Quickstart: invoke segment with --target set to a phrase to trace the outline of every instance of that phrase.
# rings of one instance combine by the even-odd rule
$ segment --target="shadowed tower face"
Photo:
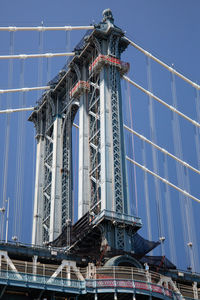
[[[32,243],[39,245],[55,240],[61,233],[63,228],[72,221],[72,191],[73,187],[72,180],[72,127],[75,114],[79,109],[79,160],[78,215],[79,219],[88,213],[92,216],[92,223],[102,222],[103,239],[112,248],[131,251],[130,225],[134,232],[133,223],[137,223],[130,213],[127,185],[123,129],[121,88],[120,84],[121,76],[128,71],[129,65],[120,61],[121,54],[128,45],[127,41],[123,38],[124,34],[122,30],[114,25],[114,21],[111,10],[107,9],[103,13],[103,21],[92,30],[87,33],[75,49],[77,54],[67,64],[57,77],[51,83],[51,90],[44,94],[40,102],[29,119],[34,122],[37,134],[37,149],[35,195]],[[137,226],[142,227],[139,219]]]

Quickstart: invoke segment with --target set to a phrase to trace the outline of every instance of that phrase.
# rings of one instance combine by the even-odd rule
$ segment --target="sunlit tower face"
[[[41,245],[50,242],[57,238],[64,228],[72,222],[72,188],[73,184],[72,151],[72,127],[75,116],[79,108],[79,164],[78,205],[78,220],[88,213],[92,216],[94,222],[100,220],[113,220],[116,226],[112,230],[112,237],[110,238],[105,234],[104,239],[108,240],[115,249],[127,249],[131,243],[127,237],[127,227],[118,226],[120,222],[127,223],[128,228],[131,221],[127,185],[122,115],[121,78],[129,69],[129,64],[120,60],[121,53],[127,48],[128,42],[123,38],[124,34],[122,30],[114,25],[114,20],[110,9],[103,12],[103,21],[92,30],[87,33],[75,49],[76,54],[68,63],[55,80],[51,82],[51,90],[44,95],[36,109],[29,119],[34,122],[37,130],[37,152],[34,219],[32,243]],[[107,233],[108,223],[104,226]],[[141,228],[141,221],[137,224]]]

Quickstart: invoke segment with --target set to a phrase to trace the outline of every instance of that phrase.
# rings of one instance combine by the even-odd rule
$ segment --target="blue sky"
[[[200,67],[200,44],[199,40],[200,32],[199,12],[200,8],[200,2],[196,0],[189,1],[183,0],[174,0],[106,1],[46,1],[0,1],[0,26],[39,26],[43,20],[44,26],[87,25],[98,22],[102,19],[102,11],[106,8],[111,8],[115,19],[115,23],[125,31],[128,37],[156,56],[170,65],[174,64],[175,68],[199,84]],[[11,197],[11,214],[9,230],[9,240],[13,236],[17,221],[13,211],[17,209],[14,198],[16,194],[18,183],[16,179],[20,174],[16,161],[19,161],[21,151],[24,162],[22,168],[24,175],[22,190],[17,193],[22,196],[22,201],[18,201],[18,206],[22,205],[21,241],[30,243],[32,216],[33,190],[34,134],[33,125],[27,122],[28,114],[11,115],[11,130],[9,154],[7,196]],[[49,69],[46,60],[38,67],[38,60],[25,61],[24,66],[18,61],[13,62],[12,87],[27,86],[37,86],[39,82],[43,85],[61,69],[65,62],[65,58],[56,58],[51,60]],[[130,126],[129,105],[129,98],[131,99],[133,123],[136,130],[150,138],[148,115],[148,98],[133,88],[123,83],[124,119]],[[72,32],[68,35],[63,32],[48,32],[43,35],[43,43],[42,52],[63,52],[73,48],[80,39],[84,32]],[[165,109],[155,104],[155,112],[158,144],[174,153],[171,123],[172,114]],[[121,59],[130,62],[131,67],[129,76],[148,89],[146,60],[144,56],[130,46]],[[152,62],[152,78],[153,92],[172,105],[171,81],[169,73],[156,64]],[[192,118],[197,120],[195,102],[195,90],[178,79],[176,83],[178,108]],[[38,53],[40,45],[39,39],[40,35],[36,32],[28,33],[16,32],[14,36],[14,54]],[[184,160],[197,167],[197,156],[195,148],[194,131],[193,127],[180,120]],[[0,108],[7,108],[9,101],[11,107],[19,107],[24,102],[28,106],[33,106],[39,95],[38,93],[27,93],[25,97],[15,94],[10,97],[5,95],[0,97]],[[141,233],[147,238],[147,226],[144,193],[144,181],[143,172],[137,169],[138,213],[142,218],[144,226]],[[3,167],[5,159],[4,149],[5,141],[6,116],[0,115],[0,138],[2,142],[0,146],[0,167],[2,171],[0,175],[0,201],[2,201],[3,179]],[[177,192],[170,190],[174,218],[177,222],[175,236],[178,241],[183,226],[179,212],[181,210]],[[153,179],[148,175],[148,182],[151,195],[151,210],[153,239],[157,240],[158,236],[155,212],[155,192]],[[0,61],[0,89],[8,88],[8,61]],[[0,31],[0,55],[9,54],[9,33]],[[199,198],[199,176],[189,173],[190,181],[190,192]],[[177,178],[175,164],[169,160],[169,179],[177,185]],[[142,162],[141,142],[135,138],[135,156],[137,161]],[[199,204],[193,203],[195,226],[199,228]],[[132,208],[135,213],[135,192],[134,185],[130,183],[130,195]],[[24,136],[21,149],[18,129],[24,121]],[[158,153],[160,175],[164,177],[163,157]],[[179,257],[178,265],[184,268],[190,263],[186,260],[183,264],[186,253]],[[147,146],[148,153],[147,158],[149,168],[153,167],[152,162],[151,147]],[[165,205],[164,201],[165,187],[160,185],[163,210],[165,212]],[[131,137],[127,135],[127,151],[131,157]],[[169,247],[167,243],[170,239],[170,234],[166,232],[166,251],[169,255]],[[133,169],[128,168],[129,180],[133,180]],[[184,241],[177,243],[178,253],[183,247]],[[43,73],[42,79],[38,79],[38,69]],[[168,221],[166,215],[163,219],[165,226]],[[197,230],[197,240],[200,245],[200,236]]]

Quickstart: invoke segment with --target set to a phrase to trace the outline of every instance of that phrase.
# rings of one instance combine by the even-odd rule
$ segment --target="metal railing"
[[[11,286],[13,281],[17,281],[19,286],[19,282],[20,282],[25,285],[28,283],[34,283],[39,286],[42,285],[44,286],[49,285],[54,285],[54,286],[78,289],[83,289],[85,286],[84,281],[81,281],[77,279],[67,279],[67,277],[61,276],[55,277],[57,278],[52,278],[51,276],[43,275],[37,275],[30,273],[23,273],[21,272],[17,273],[13,271],[7,270],[1,270],[0,273],[0,282],[2,282],[2,280],[7,281]]]
[[[0,268],[0,281],[9,282],[17,281],[23,284],[34,283],[41,289],[41,286],[52,285],[58,288],[60,287],[68,289],[75,289],[79,290],[97,287],[106,289],[121,288],[134,289],[138,294],[140,290],[145,290],[150,293],[154,292],[159,294],[177,297],[181,294],[185,298],[198,299],[198,288],[194,290],[193,286],[178,284],[176,285],[171,279],[158,273],[146,271],[142,269],[127,267],[100,267],[98,268],[94,267],[80,268],[78,269],[85,280],[79,280],[75,271],[71,268],[65,267],[54,277],[53,275],[60,265],[43,264],[39,263],[35,264],[31,262],[12,260],[13,268],[10,265],[6,260],[2,258]]]

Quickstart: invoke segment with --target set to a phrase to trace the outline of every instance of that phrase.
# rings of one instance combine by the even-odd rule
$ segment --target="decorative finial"
[[[105,9],[103,12],[103,22],[110,21],[112,23],[114,23],[114,20],[113,15],[111,9],[107,8],[109,9]]]

